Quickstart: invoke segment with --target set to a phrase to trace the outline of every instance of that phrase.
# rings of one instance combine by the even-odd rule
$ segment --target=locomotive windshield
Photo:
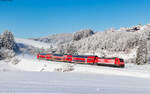
[[[124,62],[124,60],[122,59],[118,59],[121,61],[119,62]]]
[[[46,55],[48,54],[42,53],[39,54],[42,55]]]

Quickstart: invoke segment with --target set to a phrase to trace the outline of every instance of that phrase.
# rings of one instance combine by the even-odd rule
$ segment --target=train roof
[[[63,56],[63,54],[53,54],[53,56]]]
[[[45,55],[50,54],[52,53],[40,53],[40,55]]]
[[[94,57],[92,56],[97,57],[96,55],[72,55],[72,57],[78,57],[83,58],[87,58],[91,56]]]
[[[100,57],[98,58],[107,59],[115,59],[117,57]]]
[[[98,58],[107,59],[114,59],[119,57],[100,57]],[[122,60],[124,59],[120,58],[118,59],[122,59]]]

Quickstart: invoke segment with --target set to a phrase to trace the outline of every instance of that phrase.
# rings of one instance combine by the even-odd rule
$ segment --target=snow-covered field
[[[20,62],[17,64],[12,63],[13,59],[8,61],[4,60],[0,62],[0,94],[149,94],[150,92],[150,65],[140,65],[140,66],[132,64],[126,64],[126,68],[119,68],[90,65],[78,64],[74,64],[59,62],[40,60],[36,60],[36,56],[32,56],[28,54],[24,54],[26,55],[19,55],[14,58],[17,58]],[[31,41],[26,39],[16,39],[17,43],[21,43],[27,45],[36,47],[40,47],[38,45],[45,46],[40,44],[43,44],[39,42],[38,43],[32,40]],[[64,70],[68,68],[68,66],[72,66],[72,71],[67,72],[57,71],[57,69],[61,69]],[[48,44],[44,43],[46,44],[48,48]]]
[[[0,75],[0,94],[149,94],[150,92],[150,87],[149,89],[150,84],[150,80],[148,79],[140,78],[128,77],[112,75],[107,75],[99,74],[101,75],[96,74],[76,73],[70,73],[50,72],[1,72]]]

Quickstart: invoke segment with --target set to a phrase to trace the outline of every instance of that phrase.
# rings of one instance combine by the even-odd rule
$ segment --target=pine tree
[[[137,50],[136,64],[140,65],[148,63],[147,62],[147,45],[145,40],[140,40],[140,44]]]
[[[2,47],[2,39],[0,34],[0,50]]]
[[[2,33],[1,37],[2,43],[2,47],[4,47],[6,49],[13,50],[15,47],[16,46],[15,43],[13,34],[7,30],[6,31]]]

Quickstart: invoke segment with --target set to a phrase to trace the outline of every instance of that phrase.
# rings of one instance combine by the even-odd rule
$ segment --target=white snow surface
[[[112,75],[106,75],[100,74],[102,75],[95,74],[71,73],[51,72],[1,72],[0,75],[0,94],[149,94],[150,92],[150,87],[149,89],[150,84],[150,80],[148,79],[140,78],[128,77]]]
[[[150,94],[150,64],[144,65],[126,64],[125,68],[118,68],[102,66],[91,65],[77,64],[61,62],[48,61],[44,60],[40,60],[36,59],[36,56],[32,56],[28,54],[24,54],[26,55],[19,55],[13,58],[17,58],[21,61],[18,64],[14,65],[11,60],[6,60],[0,61],[0,94]],[[42,43],[33,41],[32,40],[16,38],[17,43],[21,43],[27,45],[36,47],[40,47]],[[72,65],[74,70],[67,72],[56,71],[56,69],[65,68],[63,67],[67,65]]]
[[[15,38],[16,43],[21,43],[28,46],[32,46],[38,48],[46,48],[44,49],[50,48],[50,44],[42,42],[32,40],[28,39],[19,38]]]

